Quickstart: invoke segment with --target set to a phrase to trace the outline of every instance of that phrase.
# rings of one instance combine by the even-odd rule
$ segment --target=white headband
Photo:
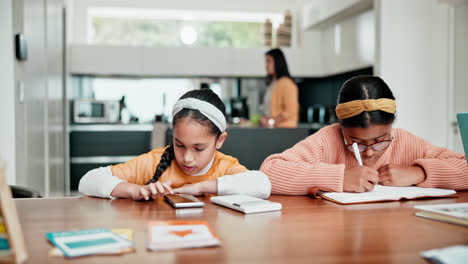
[[[222,112],[218,108],[211,104],[207,102],[194,98],[186,98],[180,100],[174,105],[172,113],[173,117],[184,108],[187,109],[198,110],[211,121],[219,128],[222,133],[226,130],[226,119]]]

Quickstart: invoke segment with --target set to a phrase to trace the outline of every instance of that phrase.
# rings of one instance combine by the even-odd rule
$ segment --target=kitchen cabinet
[[[265,76],[264,54],[269,48],[220,48],[198,47],[150,47],[71,44],[70,73],[78,75],[113,75],[147,77],[185,77],[196,76],[219,77],[261,77]],[[320,51],[315,49],[283,48],[292,75],[296,77],[314,77],[322,75],[321,68]]]
[[[310,1],[304,4],[302,8],[303,21],[302,28],[305,30],[312,30],[323,29],[334,25],[335,24],[364,12],[372,9],[374,4],[374,0],[319,0],[317,1]]]
[[[142,125],[138,124],[122,125],[113,125],[95,124],[93,125],[72,125],[70,129],[70,188],[73,192],[78,189],[78,185],[81,178],[87,171],[98,167],[112,165],[125,162],[137,156],[150,151],[152,125]]]

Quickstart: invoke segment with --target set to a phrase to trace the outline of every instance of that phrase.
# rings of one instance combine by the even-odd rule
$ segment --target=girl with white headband
[[[262,198],[266,198],[270,196],[271,185],[267,176],[259,171],[249,171],[234,158],[217,151],[223,144],[227,137],[225,106],[219,97],[210,90],[193,90],[183,95],[173,107],[173,143],[168,147],[156,149],[133,159],[125,163],[91,170],[80,180],[79,191],[85,195],[112,198],[112,197],[129,198],[136,200],[147,200],[165,193],[186,193],[196,195],[207,193],[223,195],[234,194],[245,194]]]
[[[392,186],[405,186],[434,187],[459,190],[468,189],[468,168],[464,155],[452,152],[448,149],[432,145],[426,141],[402,129],[393,129],[392,125],[395,119],[396,107],[395,98],[391,90],[381,78],[372,76],[358,76],[346,81],[340,90],[336,112],[340,122],[323,128],[284,152],[270,156],[262,163],[261,170],[269,176],[273,194],[306,195],[311,187],[337,192],[360,192],[371,191],[376,184]],[[357,160],[362,156],[362,164]]]

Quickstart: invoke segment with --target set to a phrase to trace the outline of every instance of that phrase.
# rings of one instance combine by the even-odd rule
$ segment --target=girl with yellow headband
[[[468,168],[464,155],[455,153],[445,148],[435,146],[420,138],[402,129],[392,127],[396,112],[395,98],[387,85],[381,78],[372,76],[359,76],[346,81],[340,90],[336,112],[340,122],[323,128],[283,153],[271,155],[262,163],[261,170],[269,176],[272,186],[272,194],[306,195],[311,187],[337,192],[364,192],[372,190],[376,184],[392,186],[405,186],[434,187],[459,190],[468,189]],[[358,162],[353,152],[352,143],[356,143],[362,159],[362,167]]]

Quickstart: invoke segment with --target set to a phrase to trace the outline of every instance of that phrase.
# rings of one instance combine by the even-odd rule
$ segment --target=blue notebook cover
[[[465,155],[468,161],[468,113],[458,113],[457,116],[458,123],[461,136],[463,143],[465,154]]]
[[[100,228],[98,229],[92,229],[75,231],[53,232],[46,233],[47,239],[55,246],[61,250],[66,257],[75,257],[100,253],[106,250],[124,248],[133,246],[133,242],[127,240],[117,234],[113,233],[110,228]]]

